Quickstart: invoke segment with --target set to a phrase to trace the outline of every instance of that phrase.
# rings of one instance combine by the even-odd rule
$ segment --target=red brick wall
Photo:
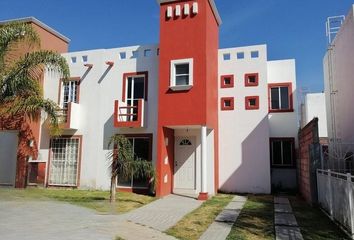
[[[299,153],[298,172],[299,190],[301,194],[308,203],[312,204],[317,202],[317,182],[316,173],[317,169],[321,167],[321,145],[327,145],[328,143],[327,138],[319,138],[318,133],[318,120],[319,119],[315,118],[304,127],[304,128],[300,130],[299,135]]]

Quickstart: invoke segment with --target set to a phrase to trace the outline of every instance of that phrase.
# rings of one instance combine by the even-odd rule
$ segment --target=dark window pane
[[[189,75],[185,75],[181,76],[176,76],[176,86],[183,85],[189,85]]]
[[[127,87],[128,85],[127,90],[127,98],[131,98],[132,96],[131,97],[132,83],[132,79],[130,76],[127,80]]]
[[[289,109],[289,102],[288,87],[282,87],[280,88],[281,94],[281,109]]]
[[[271,88],[271,109],[279,109],[279,88]]]
[[[248,76],[248,82],[251,83],[256,83],[256,76],[252,75],[250,76]]]
[[[150,156],[150,139],[148,138],[135,138],[134,141],[134,150],[135,156],[142,159],[142,160],[146,160],[151,161]],[[138,176],[133,178],[133,187],[148,187],[148,179],[144,176]]]
[[[230,107],[231,105],[231,100],[224,100],[224,106],[226,107]]]
[[[271,147],[272,145],[272,160],[273,164],[277,165],[281,165],[282,164],[281,145],[281,141],[273,141]]]
[[[134,148],[134,152],[136,156],[137,157],[138,157],[145,160],[150,160],[149,158],[150,146],[149,142],[150,142],[148,138],[135,138]]]
[[[144,97],[144,90],[145,92],[144,85],[144,77],[137,77],[139,78],[134,78],[134,99],[143,99]]]
[[[283,146],[283,164],[286,165],[292,165],[292,142],[290,141],[284,141],[282,142]]]
[[[230,85],[231,83],[231,78],[227,77],[228,78],[224,78],[224,85]]]
[[[179,64],[175,66],[176,71],[176,75],[185,74],[189,74],[189,65],[188,63],[186,64]]]
[[[256,99],[249,99],[249,106],[256,106]]]
[[[130,177],[124,178],[123,178],[120,176],[118,176],[118,186],[123,187],[131,187],[131,179]]]

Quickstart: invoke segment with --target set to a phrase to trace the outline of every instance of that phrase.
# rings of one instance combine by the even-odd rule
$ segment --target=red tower
[[[218,69],[218,28],[221,23],[220,17],[213,0],[158,0],[160,7],[160,44],[158,120],[157,159],[158,183],[157,188],[157,195],[162,196],[173,192],[191,194],[195,194],[201,199],[206,199],[208,195],[214,193],[218,187],[218,87],[217,83]]]

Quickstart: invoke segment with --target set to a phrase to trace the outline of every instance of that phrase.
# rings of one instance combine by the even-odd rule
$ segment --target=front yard
[[[0,188],[0,200],[37,201],[53,200],[66,202],[96,210],[98,212],[102,213],[119,214],[127,212],[140,207],[155,200],[155,198],[150,196],[140,195],[132,193],[127,193],[119,192],[117,195],[117,200],[114,204],[110,204],[109,199],[109,191],[97,191],[62,189],[44,189],[30,188],[22,190],[6,188]]]

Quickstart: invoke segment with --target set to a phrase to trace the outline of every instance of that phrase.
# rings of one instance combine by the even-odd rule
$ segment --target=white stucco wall
[[[354,4],[350,10],[344,22],[332,43],[332,47],[327,51],[323,62],[324,70],[326,102],[328,128],[328,134],[330,139],[334,138],[332,124],[335,125],[337,136],[342,142],[351,143],[354,141],[354,114],[352,106],[354,99],[353,91],[354,93],[354,59],[353,55],[354,49]],[[330,87],[329,73],[330,68],[332,68],[332,80],[333,88]],[[331,105],[331,99],[332,101],[332,108]]]
[[[327,128],[326,104],[325,98],[325,94],[323,93],[310,93],[305,95],[304,106],[303,112],[304,110],[303,119],[304,117],[303,127],[308,123],[314,118],[318,118],[319,136],[320,137],[328,137]]]
[[[270,137],[294,137],[296,140],[296,145],[298,144],[297,137],[299,125],[298,123],[297,98],[297,92],[296,81],[295,60],[291,59],[292,60],[285,60],[269,61],[267,65],[268,67],[268,84],[278,83],[291,82],[292,84],[292,88],[293,112],[283,112],[269,113]]]
[[[95,50],[69,53],[63,55],[69,63],[72,78],[73,77],[81,77],[80,92],[79,100],[80,110],[79,123],[81,127],[77,130],[65,130],[63,135],[82,135],[82,150],[80,180],[80,188],[87,188],[108,189],[110,184],[108,170],[109,164],[105,157],[108,151],[107,145],[110,137],[117,133],[153,133],[153,146],[156,146],[157,112],[157,94],[158,66],[157,46],[138,46],[123,48]],[[123,73],[138,72],[140,71],[148,71],[148,98],[145,109],[146,113],[146,127],[135,129],[130,128],[124,129],[116,129],[113,125],[114,101],[122,99]],[[47,73],[44,85],[45,97],[57,102],[58,98],[59,78],[55,77],[49,78]],[[82,56],[88,56],[88,64],[93,64],[93,68],[89,71],[82,61]],[[44,159],[48,158],[48,146],[41,146],[41,154]],[[151,57],[144,57],[144,49],[152,49]],[[139,57],[132,59],[132,51],[139,50]],[[106,61],[114,61],[114,66],[109,70]],[[45,130],[41,132],[43,140],[49,138]],[[126,52],[126,59],[120,59],[119,52]],[[153,147],[152,158],[154,162],[156,158],[156,148]],[[71,57],[77,57],[77,63],[71,63]]]
[[[270,132],[270,138],[295,138],[295,148],[298,148],[298,132],[299,128],[298,113],[297,94],[296,79],[296,73],[295,60],[292,59],[288,60],[283,60],[269,61],[267,65],[268,67],[268,84],[279,83],[287,83],[291,82],[292,90],[293,112],[281,112],[269,113],[268,118],[269,118]],[[297,185],[297,176],[296,165],[291,168],[272,168],[271,172],[272,176],[272,184],[274,187],[281,186],[281,188],[290,189],[295,189]]]
[[[270,193],[269,137],[268,110],[267,79],[267,51],[265,45],[258,45],[258,46],[224,49],[219,50],[219,77],[218,81],[220,82],[220,76],[233,74],[235,77],[233,88],[219,88],[219,99],[223,97],[234,97],[234,110],[230,111],[221,111],[219,108],[219,160],[220,164],[219,179],[219,187],[221,191],[233,192]],[[245,87],[244,75],[247,73],[259,73],[259,85],[256,87]],[[259,96],[259,110],[245,110],[245,96]],[[259,51],[259,58],[250,58],[250,52],[255,50]],[[236,58],[237,52],[244,52],[246,58],[240,59]],[[223,53],[231,53],[231,60],[223,60]]]

